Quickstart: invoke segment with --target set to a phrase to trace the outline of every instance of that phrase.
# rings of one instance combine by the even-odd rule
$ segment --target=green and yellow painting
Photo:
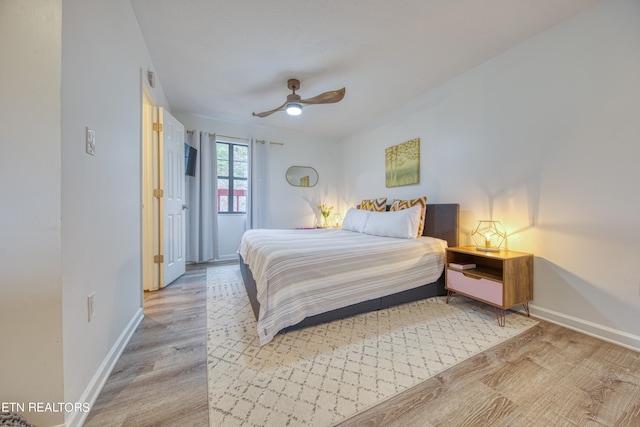
[[[420,157],[420,139],[416,138],[385,149],[385,161],[386,183],[386,188],[415,184],[419,183]]]

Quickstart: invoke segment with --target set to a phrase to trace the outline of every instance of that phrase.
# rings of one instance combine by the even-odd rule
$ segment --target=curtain
[[[217,185],[217,162],[215,134],[195,130],[187,133],[186,142],[198,150],[196,171],[194,177],[187,177],[188,198],[187,245],[186,261],[196,263],[207,262],[218,259],[218,228]]]
[[[263,140],[252,140],[248,143],[250,152],[249,157],[250,161],[249,176],[249,194],[247,212],[246,228],[270,228],[269,199],[269,172],[268,168],[269,162],[269,145]]]

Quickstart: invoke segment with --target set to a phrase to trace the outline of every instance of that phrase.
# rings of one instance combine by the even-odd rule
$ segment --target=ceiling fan
[[[294,92],[288,95],[285,103],[278,107],[272,110],[260,113],[252,113],[253,116],[262,117],[268,116],[276,112],[286,110],[289,115],[297,115],[301,114],[303,106],[309,105],[335,103],[341,101],[345,94],[346,88],[325,92],[312,98],[302,99],[296,92],[300,87],[300,82],[296,79],[288,79],[288,88]]]

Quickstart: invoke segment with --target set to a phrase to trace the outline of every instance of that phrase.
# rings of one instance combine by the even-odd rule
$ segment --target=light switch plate
[[[87,154],[94,155],[95,155],[95,132],[91,129],[87,127],[86,130],[86,150]]]

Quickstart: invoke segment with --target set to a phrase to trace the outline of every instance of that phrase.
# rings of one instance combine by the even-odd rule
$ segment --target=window
[[[217,190],[218,212],[223,213],[246,213],[248,189],[248,146],[246,145],[227,142],[217,142],[217,178],[218,186]]]

